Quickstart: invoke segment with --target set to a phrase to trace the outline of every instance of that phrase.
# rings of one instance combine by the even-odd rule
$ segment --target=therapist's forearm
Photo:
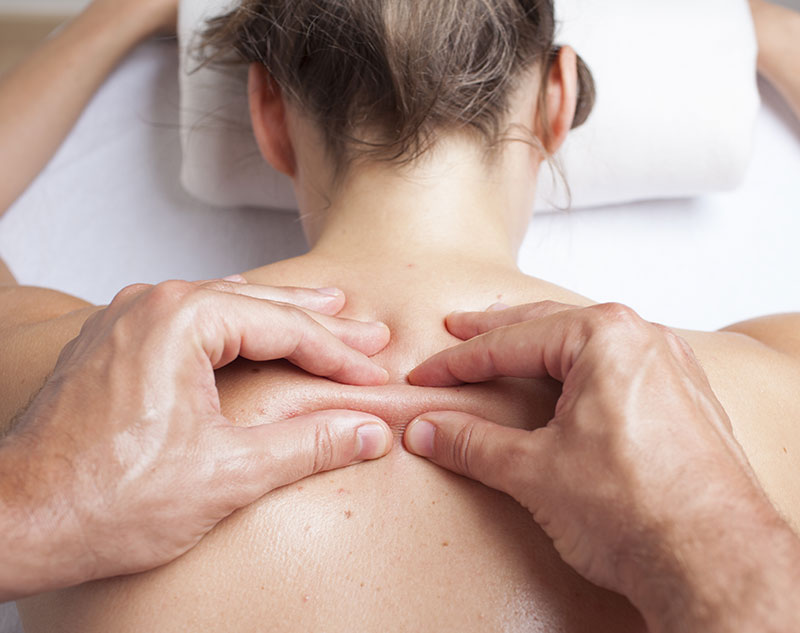
[[[0,531],[3,536],[0,540],[0,602],[5,602],[76,584],[92,578],[92,562],[77,523],[66,498],[55,499],[47,490],[63,490],[63,483],[71,466],[68,460],[56,455],[43,456],[23,437],[0,439]]]
[[[79,334],[85,322],[98,308],[76,298],[43,289],[20,287],[0,287],[0,381],[0,438],[6,433],[17,413],[26,406],[52,372],[62,348]]]
[[[110,72],[131,48],[153,30],[145,18],[134,9],[116,10],[112,7],[91,5],[88,9],[69,23],[55,36],[46,41],[27,59],[0,80],[0,166],[4,174],[0,181],[0,214],[4,213],[24,191],[48,162],[70,131],[88,102]]]
[[[704,525],[685,525],[676,519],[670,541],[674,543],[669,565],[662,569],[657,564],[654,569],[642,564],[637,584],[643,593],[629,596],[645,617],[651,633],[670,633],[678,631],[713,633],[789,633],[796,630],[800,619],[800,539],[764,499],[763,503],[743,504],[740,499],[710,512]]]
[[[773,84],[786,100],[796,115],[800,118],[800,12],[762,0],[750,0],[759,48],[758,67],[760,73]]]

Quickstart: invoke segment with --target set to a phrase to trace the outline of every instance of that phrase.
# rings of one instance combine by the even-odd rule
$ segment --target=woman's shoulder
[[[800,471],[800,402],[797,396],[800,392],[800,315],[784,315],[759,319],[728,327],[718,332],[679,331],[681,335],[688,341],[706,373],[713,389],[730,418],[737,441],[741,444],[762,485],[773,502],[783,513],[796,530],[800,533],[800,491],[796,483],[796,473]]]

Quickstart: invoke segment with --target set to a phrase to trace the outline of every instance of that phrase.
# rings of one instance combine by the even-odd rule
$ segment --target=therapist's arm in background
[[[139,42],[154,34],[175,32],[178,0],[93,0],[81,14],[66,24],[26,59],[0,79],[0,216],[4,213],[38,175],[67,136],[88,102],[118,62]],[[18,286],[10,271],[0,259],[0,434],[19,409],[25,406],[53,369],[60,349],[79,332],[85,320],[98,309],[85,301],[51,290]]]
[[[800,118],[800,12],[762,0],[750,0],[750,5],[753,16],[759,48],[758,63],[758,70],[783,95],[798,118]]]
[[[532,432],[500,426],[459,412],[427,413],[409,424],[404,441],[409,450],[453,471],[478,480],[508,494],[524,505],[553,541],[563,560],[590,581],[624,595],[639,609],[653,633],[681,631],[711,633],[788,633],[800,627],[800,541],[767,499],[731,429],[730,422],[687,343],[668,329],[646,322],[625,306],[605,305],[583,308],[546,303],[483,313],[465,313],[448,316],[448,330],[467,341],[428,360],[408,375],[412,385],[444,386],[483,381],[502,376],[557,379],[564,386],[551,423]]]
[[[384,324],[349,321],[319,313],[337,313],[345,303],[344,295],[310,290],[249,285],[242,280],[196,283],[172,281],[156,286],[135,285],[121,292],[109,307],[93,314],[86,322],[79,337],[64,347],[52,376],[0,444],[0,602],[97,579],[147,570],[169,562],[190,549],[223,518],[272,490],[318,472],[382,456],[390,449],[392,435],[385,423],[373,415],[351,411],[323,411],[286,420],[263,419],[262,426],[237,427],[222,415],[213,371],[241,356],[256,361],[285,358],[311,373],[356,386],[385,384],[388,374],[367,358],[387,345],[390,333]]]
[[[178,0],[95,0],[81,14],[69,22],[55,35],[44,42],[23,62],[0,78],[0,165],[3,175],[0,179],[0,216],[19,197],[45,166],[69,133],[90,99],[119,61],[139,42],[158,32],[175,32]]]

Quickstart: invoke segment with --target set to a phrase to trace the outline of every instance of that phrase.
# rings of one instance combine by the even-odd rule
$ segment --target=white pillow
[[[588,64],[597,84],[597,103],[586,125],[572,132],[560,154],[575,207],[607,205],[641,199],[685,197],[733,188],[741,181],[750,159],[755,117],[760,103],[756,83],[757,47],[748,0],[556,0],[559,29],[556,42],[573,46]],[[198,64],[187,54],[206,18],[220,14],[238,3],[227,0],[182,0],[179,32],[181,47],[182,184],[191,195],[218,206],[257,206],[284,209],[297,208],[291,182],[268,166],[260,155],[250,128],[246,89],[246,69],[222,72],[206,68],[192,72]],[[567,204],[562,186],[545,171],[540,180],[538,210]]]

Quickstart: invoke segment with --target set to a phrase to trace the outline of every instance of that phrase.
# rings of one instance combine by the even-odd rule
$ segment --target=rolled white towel
[[[560,153],[574,208],[607,205],[642,199],[686,197],[734,188],[743,178],[750,160],[755,117],[760,103],[756,83],[757,44],[747,0],[556,0],[559,29],[557,42],[573,46],[589,65],[597,85],[597,104],[586,125],[572,132]],[[253,139],[248,111],[245,68],[220,71],[205,67],[199,70],[189,53],[206,18],[221,14],[238,3],[227,0],[182,0],[179,33],[181,45],[181,115],[183,158],[181,177],[187,192],[205,202],[220,206],[256,206],[283,209],[297,208],[291,182],[264,162]],[[565,191],[559,181],[542,172],[536,209],[566,206]]]

